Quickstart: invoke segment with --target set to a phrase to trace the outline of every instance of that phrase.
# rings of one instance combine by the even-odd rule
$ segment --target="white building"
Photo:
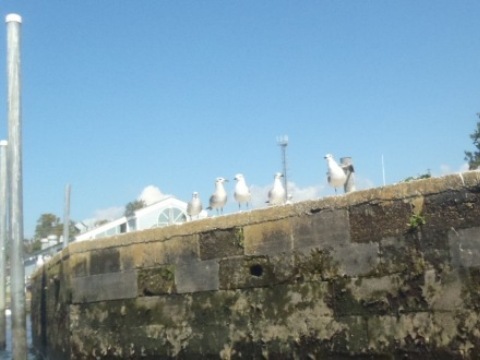
[[[186,211],[187,207],[187,203],[179,200],[172,196],[166,196],[159,201],[136,211],[133,216],[127,218],[125,216],[116,220],[106,223],[91,230],[86,231],[76,236],[76,241],[81,241],[97,239],[116,235],[128,232],[153,228],[176,224],[180,224],[189,221]],[[208,215],[204,209],[199,216],[199,218],[204,218]]]

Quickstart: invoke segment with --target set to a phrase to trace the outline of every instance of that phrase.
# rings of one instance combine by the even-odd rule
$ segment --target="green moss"
[[[242,227],[238,227],[240,228],[235,228],[235,236],[234,241],[235,245],[243,249],[244,247],[244,231]]]
[[[323,280],[331,278],[338,274],[339,269],[338,265],[327,250],[313,249],[308,256],[306,255],[295,253],[296,273],[296,279],[301,280],[310,281],[315,280],[319,277]]]
[[[407,222],[408,230],[411,231],[416,231],[424,225],[426,224],[426,221],[424,217],[420,214],[412,214],[409,219],[408,224]]]
[[[175,274],[175,265],[167,265],[163,266],[154,268],[142,269],[138,272],[138,288],[139,294],[146,296],[152,296],[157,295],[174,293],[176,290],[174,274]]]

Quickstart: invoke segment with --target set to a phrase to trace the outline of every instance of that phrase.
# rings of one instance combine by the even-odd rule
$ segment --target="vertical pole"
[[[6,306],[6,254],[7,232],[7,183],[8,179],[7,172],[7,141],[3,139],[0,143],[0,349],[5,349],[6,345],[6,318],[5,314]]]
[[[12,351],[14,359],[27,359],[27,353],[25,290],[25,273],[23,257],[23,208],[22,163],[22,137],[21,114],[21,78],[20,55],[20,42],[21,16],[9,13],[6,17],[7,29],[7,66],[8,88],[8,143],[9,183],[10,201],[9,208],[10,214],[11,248],[11,293],[12,315],[12,336],[13,342]]]
[[[383,182],[383,186],[387,185],[386,184],[385,170],[384,161],[384,156],[383,153],[381,158],[382,160],[382,172]]]
[[[70,197],[71,189],[70,184],[67,184],[65,190],[65,196],[64,211],[63,232],[63,248],[67,247],[69,242],[69,236],[70,214]]]
[[[347,177],[346,181],[344,185],[344,192],[347,193],[352,192],[356,190],[354,169],[352,159],[351,157],[344,157],[340,159],[340,164],[345,173]]]
[[[287,184],[288,184],[287,175],[287,167],[286,152],[286,148],[288,144],[288,138],[287,136],[284,136],[277,138],[277,144],[281,147],[282,155],[283,176],[283,182],[285,190],[285,197],[284,201],[286,204],[289,198]]]

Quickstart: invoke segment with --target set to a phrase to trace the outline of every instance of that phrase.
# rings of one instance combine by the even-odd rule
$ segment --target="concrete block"
[[[191,293],[200,291],[219,290],[219,263],[215,260],[209,260],[194,263],[178,265],[175,275],[175,282],[178,293]]]
[[[130,299],[137,296],[137,271],[126,271],[128,272],[109,273],[73,278],[72,281],[72,303],[85,303],[110,300]]]

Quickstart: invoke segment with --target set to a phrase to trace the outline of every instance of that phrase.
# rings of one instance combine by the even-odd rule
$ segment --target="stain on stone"
[[[200,234],[200,260],[207,260],[221,258],[243,254],[243,240],[244,242],[243,231],[241,228],[233,228],[225,230],[216,230],[205,232]]]
[[[117,272],[121,271],[120,260],[120,254],[118,249],[106,249],[95,251],[90,253],[90,270],[89,274],[93,275]]]

